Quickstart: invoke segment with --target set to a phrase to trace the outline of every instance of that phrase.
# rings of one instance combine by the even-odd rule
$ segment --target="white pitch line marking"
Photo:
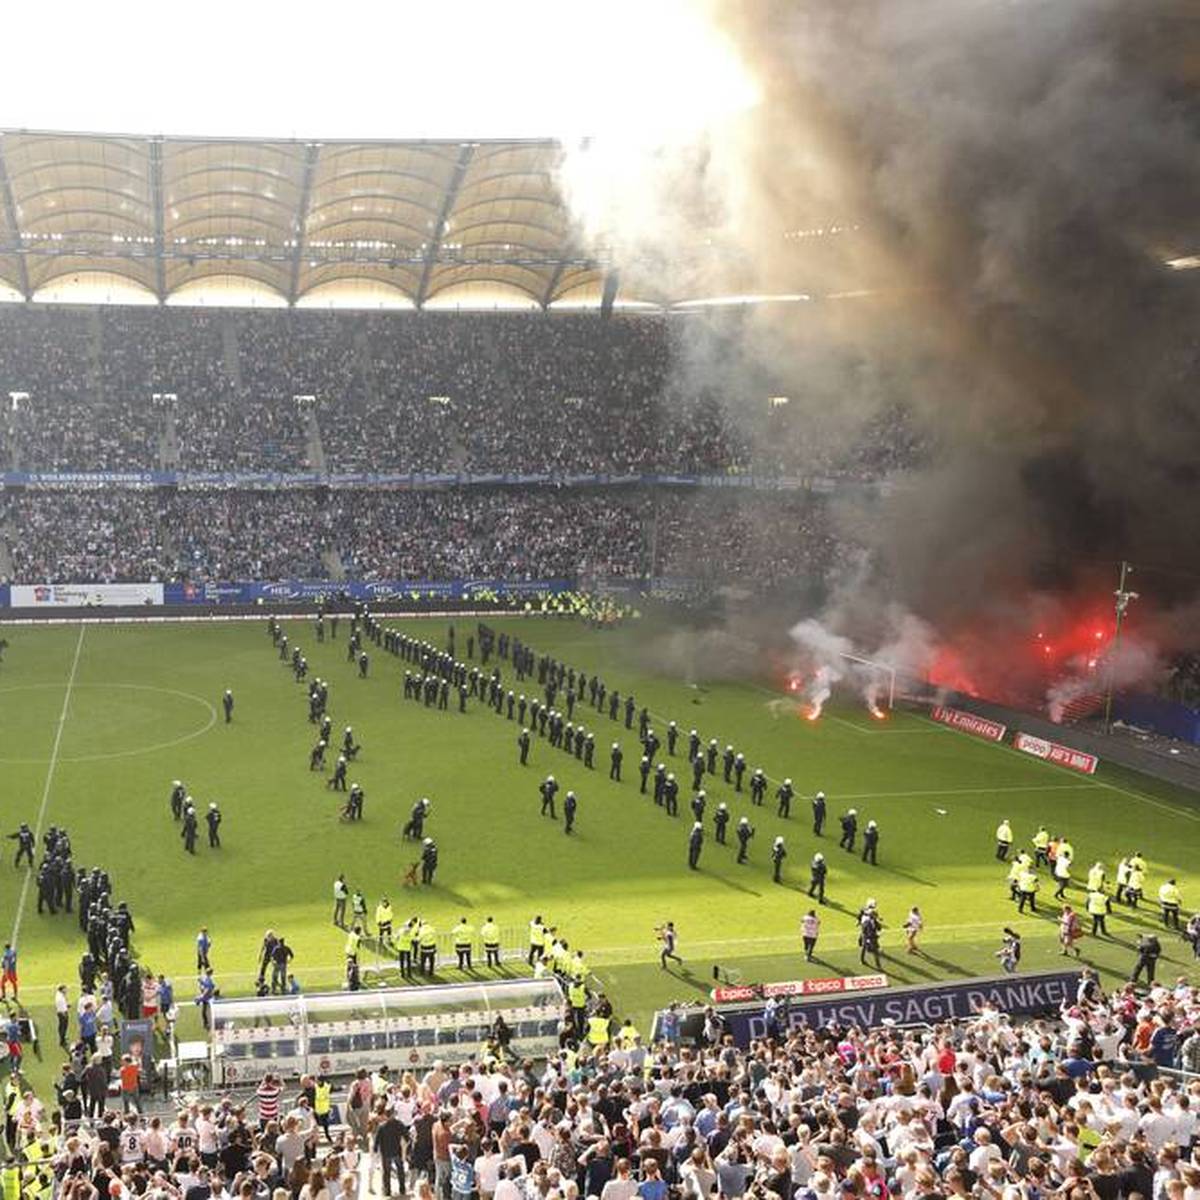
[[[34,831],[35,853],[40,845],[42,830],[59,753],[63,731],[68,715],[68,711],[87,626],[81,624],[79,634],[58,720]],[[10,942],[15,949],[18,944],[18,937],[31,881],[34,871],[32,867],[27,867],[18,902]]]

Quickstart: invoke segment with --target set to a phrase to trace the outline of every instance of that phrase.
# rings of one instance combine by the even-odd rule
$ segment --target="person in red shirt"
[[[120,1087],[124,1113],[139,1112],[140,1066],[131,1054],[126,1054],[122,1056],[119,1072]]]
[[[956,1057],[954,1049],[949,1043],[944,1043],[938,1053],[937,1066],[938,1072],[943,1076],[948,1077],[953,1075],[956,1067]]]

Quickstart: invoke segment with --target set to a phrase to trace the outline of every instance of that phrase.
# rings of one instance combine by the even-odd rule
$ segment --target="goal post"
[[[868,698],[868,702],[890,711],[894,706],[896,695],[896,683],[897,673],[895,667],[863,657],[848,653],[843,653],[839,656],[847,664],[846,675],[851,676],[863,685]]]

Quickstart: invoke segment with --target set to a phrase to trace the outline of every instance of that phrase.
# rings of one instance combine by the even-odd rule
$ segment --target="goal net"
[[[849,653],[842,653],[841,658],[845,667],[845,679],[853,684],[861,693],[868,709],[873,716],[880,717],[893,708],[896,699],[897,673],[894,667]]]

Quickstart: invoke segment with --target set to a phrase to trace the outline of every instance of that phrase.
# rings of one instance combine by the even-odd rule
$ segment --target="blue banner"
[[[1200,711],[1160,697],[1141,694],[1123,694],[1117,696],[1114,703],[1114,716],[1124,723],[1144,729],[1149,729],[1161,735],[1195,744],[1200,744]]]
[[[985,1005],[1015,1015],[1030,1015],[1057,1008],[1075,996],[1082,972],[1075,970],[917,985],[855,995],[841,994],[792,1000],[787,1009],[787,1024],[792,1030],[803,1026],[820,1027],[833,1024],[871,1029],[887,1024],[904,1025],[928,1024],[970,1017]],[[720,1009],[720,1015],[737,1045],[745,1047],[753,1040],[767,1035],[762,1005]],[[681,1029],[684,1040],[693,1040],[704,1022],[702,1009],[685,1013]],[[660,1026],[662,1013],[655,1017],[656,1028]]]
[[[372,603],[409,601],[438,598],[459,601],[478,596],[493,595],[510,598],[562,593],[574,587],[570,580],[505,581],[499,578],[444,581],[368,581],[292,580],[272,582],[237,581],[169,583],[164,586],[163,602],[168,605],[181,604],[209,605],[302,602],[316,603],[322,599],[344,594],[352,600]]]

